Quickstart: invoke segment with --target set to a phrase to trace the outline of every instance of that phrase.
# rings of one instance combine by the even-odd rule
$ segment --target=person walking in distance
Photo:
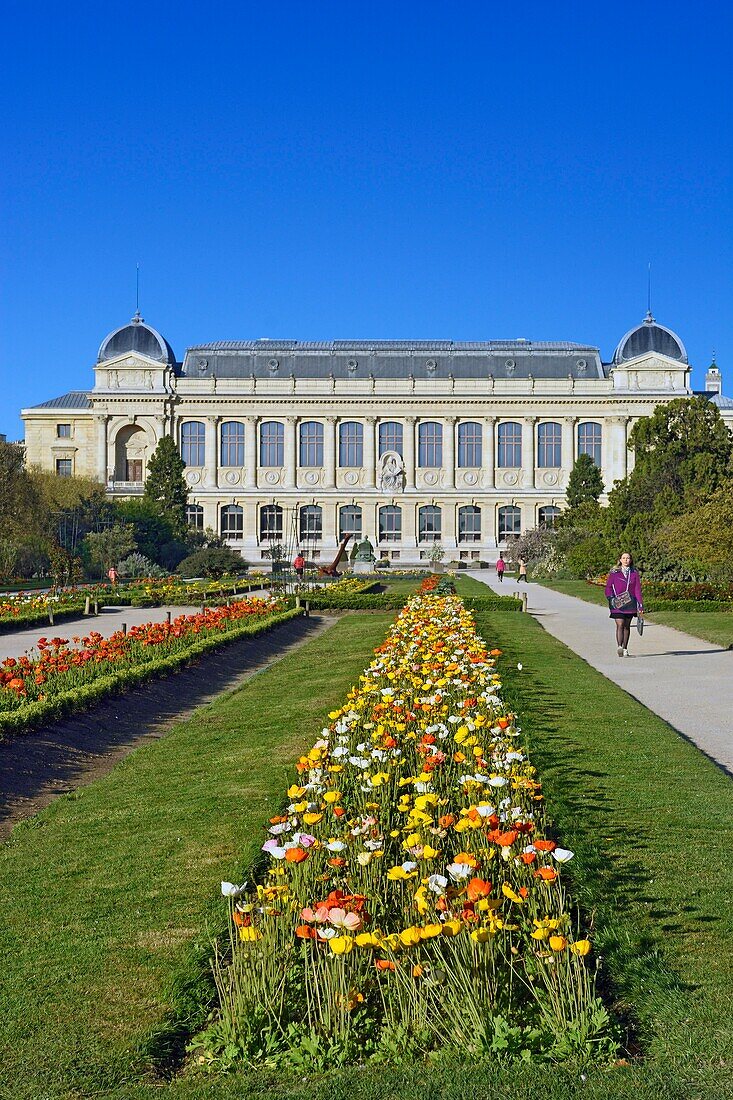
[[[119,573],[113,564],[109,569],[107,574],[110,583],[112,587],[116,587],[118,582]]]
[[[302,581],[305,567],[305,559],[300,549],[299,548],[293,561],[293,568],[299,580]]]
[[[625,552],[621,554],[615,569],[609,573],[605,588],[605,594],[609,601],[610,617],[615,620],[617,651],[618,657],[629,657],[628,648],[632,621],[635,615],[642,621],[643,615],[643,601],[639,573],[634,567],[631,554]]]
[[[517,583],[523,581],[527,584],[527,564],[525,559],[520,556],[518,560],[518,572]]]
[[[500,552],[499,557],[496,562],[496,567],[497,577],[498,581],[503,582],[503,578],[505,569],[505,563],[503,557],[503,552]]]

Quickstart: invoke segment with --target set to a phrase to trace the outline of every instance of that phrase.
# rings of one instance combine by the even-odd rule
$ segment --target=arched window
[[[306,421],[300,424],[299,463],[300,467],[323,467],[324,435],[324,428],[322,423],[315,421]]]
[[[401,508],[397,506],[384,506],[379,508],[379,542],[396,542],[401,540],[402,518]]]
[[[243,539],[243,508],[238,505],[228,505],[221,508],[221,536],[226,539],[233,540],[239,540]]]
[[[554,527],[561,512],[560,508],[553,506],[541,506],[538,511],[538,523],[540,527],[549,528]]]
[[[497,466],[507,468],[520,468],[522,464],[522,431],[520,423],[510,422],[503,422],[498,425],[497,442]]]
[[[245,428],[243,424],[238,422],[224,422],[221,426],[220,457],[220,465],[242,467],[245,461],[245,449],[244,445],[245,435]]]
[[[283,533],[283,511],[281,506],[274,504],[262,506],[260,509],[260,541],[278,541],[282,539]]]
[[[299,511],[299,537],[301,542],[322,540],[322,509],[319,505],[302,506]]]
[[[403,458],[403,425],[398,422],[384,422],[379,424],[379,457],[382,458],[383,454],[389,451],[397,452]]]
[[[601,468],[602,436],[602,429],[600,424],[591,422],[578,423],[577,432],[578,454],[589,454],[597,466]]]
[[[480,467],[482,463],[482,425],[477,422],[465,422],[458,425],[458,467]]]
[[[363,467],[363,424],[356,422],[344,422],[339,425],[339,466],[344,467]]]
[[[349,506],[342,506],[339,510],[339,540],[343,539],[346,534],[351,534],[353,543],[362,537],[362,509],[358,506],[347,505]]]
[[[419,508],[419,542],[430,542],[439,541],[441,537],[441,509],[435,505],[424,506]]]
[[[204,511],[202,506],[197,504],[187,504],[185,513],[187,525],[197,530],[203,530],[204,524]]]
[[[442,425],[434,422],[426,422],[419,425],[418,438],[418,467],[442,467]]]
[[[181,457],[186,466],[203,467],[205,462],[205,427],[202,422],[194,421],[186,421],[181,426]]]
[[[476,506],[465,506],[458,509],[458,542],[472,542],[479,541],[481,537],[481,509]]]
[[[519,536],[521,533],[521,513],[519,507],[515,506],[503,506],[498,509],[498,541],[505,541],[508,537]]]
[[[260,425],[260,467],[280,467],[284,465],[284,424],[274,421],[266,421]]]
[[[539,423],[538,433],[537,467],[559,468],[561,464],[561,424],[554,422]]]

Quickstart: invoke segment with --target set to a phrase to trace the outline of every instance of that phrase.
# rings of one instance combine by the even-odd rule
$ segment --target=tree
[[[569,508],[575,508],[584,503],[590,501],[597,502],[604,489],[601,472],[589,454],[580,454],[574,464],[569,477],[566,495]]]
[[[175,572],[187,578],[204,576],[219,577],[226,573],[240,573],[246,571],[247,563],[242,559],[241,555],[227,547],[216,548],[212,547],[197,551],[182,561]]]
[[[168,520],[175,535],[181,538],[186,532],[186,507],[188,496],[188,489],[183,475],[185,465],[171,436],[166,435],[161,438],[147,465],[147,476],[144,492],[144,500],[151,505]]]
[[[724,485],[730,474],[733,439],[716,406],[704,397],[677,399],[656,409],[652,415],[637,422],[630,433],[629,445],[635,452],[635,466],[628,478],[629,506],[632,512],[652,512],[662,493],[672,514],[679,514],[698,504]]]
[[[37,491],[25,467],[23,446],[16,444],[11,444],[0,441],[0,535],[17,543],[25,540],[30,533],[36,532],[43,518],[43,514]]]
[[[105,530],[97,532],[90,532],[86,537],[85,542],[90,561],[99,568],[102,575],[112,566],[136,549],[132,526],[128,525],[115,524]]]
[[[668,521],[656,534],[656,539],[661,551],[666,553],[669,558],[677,561],[685,574],[697,578],[703,576],[710,580],[733,582],[733,485],[729,482],[698,507]]]

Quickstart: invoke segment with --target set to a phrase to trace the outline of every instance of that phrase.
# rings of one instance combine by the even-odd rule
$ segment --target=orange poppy
[[[496,839],[497,844],[502,847],[509,847],[513,845],[517,839],[519,834],[515,829],[499,834]]]
[[[539,851],[548,852],[552,852],[557,846],[555,842],[551,840],[537,840],[533,842],[535,848]]]
[[[492,885],[490,881],[484,880],[479,877],[473,877],[469,882],[466,889],[466,893],[468,900],[472,902],[484,897],[488,897],[491,893]]]
[[[308,925],[299,925],[295,931],[296,937],[303,939],[315,939],[317,935],[316,929]]]
[[[441,828],[447,828],[454,824],[456,819],[454,814],[445,814],[440,817],[438,823]]]
[[[521,854],[520,859],[524,864],[528,865],[536,860],[536,852],[526,852]]]
[[[549,882],[554,881],[557,877],[557,871],[552,868],[543,867],[535,871],[535,877]]]
[[[308,851],[300,847],[297,847],[286,850],[285,857],[288,862],[299,863],[307,859],[309,854]]]
[[[396,965],[393,961],[386,959],[379,959],[375,961],[375,966],[377,970],[384,971],[396,971]]]
[[[335,868],[340,868],[346,866],[346,860],[342,857],[333,857],[328,860],[329,865]]]

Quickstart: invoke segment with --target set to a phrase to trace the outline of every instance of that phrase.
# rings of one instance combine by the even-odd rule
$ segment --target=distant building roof
[[[715,393],[710,399],[712,403],[721,409],[733,409],[733,399],[726,397],[719,393]]]
[[[48,408],[59,409],[84,409],[91,408],[91,403],[87,391],[71,391],[66,394],[49,400],[32,407],[38,409]]]
[[[688,362],[687,354],[681,339],[671,330],[657,323],[649,311],[643,322],[626,333],[616,348],[613,361],[617,366],[650,352],[656,352],[672,359],[686,363]]]
[[[181,370],[183,377],[196,378],[219,377],[223,378],[270,377],[353,378],[357,379],[378,378],[485,378],[491,375],[496,378],[604,378],[605,373],[598,349],[587,344],[535,342],[527,340],[472,342],[432,341],[336,341],[308,342],[263,339],[252,341],[221,341],[193,346],[187,350]]]
[[[103,340],[98,353],[97,362],[100,363],[117,357],[128,352],[136,352],[153,360],[173,365],[175,361],[175,353],[162,335],[146,323],[137,311],[131,322],[112,332]]]

